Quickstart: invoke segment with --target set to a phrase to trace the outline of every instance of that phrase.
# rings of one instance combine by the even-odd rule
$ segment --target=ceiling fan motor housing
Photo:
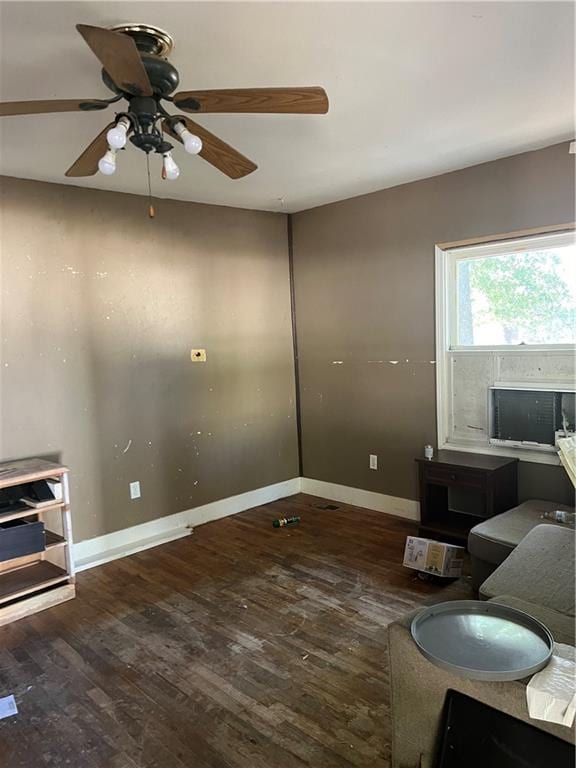
[[[165,98],[171,94],[179,85],[179,74],[175,67],[167,60],[155,55],[140,52],[141,59],[149,79],[155,95],[159,98]],[[102,80],[108,88],[115,93],[124,93],[114,82],[105,69],[102,69]],[[128,98],[130,94],[126,94]]]

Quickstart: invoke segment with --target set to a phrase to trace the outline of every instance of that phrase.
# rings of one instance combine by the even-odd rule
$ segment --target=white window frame
[[[463,353],[467,354],[497,352],[513,355],[539,354],[544,356],[560,352],[576,353],[576,344],[460,345],[453,343],[457,338],[457,292],[456,263],[463,258],[474,258],[523,251],[532,246],[544,248],[575,243],[574,225],[567,225],[554,231],[550,229],[520,233],[516,236],[505,235],[478,242],[456,243],[435,246],[436,348],[436,383],[437,439],[439,448],[459,451],[509,456],[540,463],[559,464],[558,455],[519,448],[503,448],[491,445],[475,447],[448,442],[449,434],[449,370],[448,357],[450,353]],[[566,382],[547,382],[541,388],[566,388]],[[534,388],[538,384],[526,383],[517,385]],[[508,381],[505,386],[515,386]]]
[[[444,278],[448,282],[446,295],[445,316],[447,338],[446,342],[447,348],[453,351],[509,351],[513,349],[528,350],[574,350],[576,345],[572,344],[559,344],[479,345],[457,345],[457,287],[456,272],[458,262],[465,259],[473,259],[526,251],[528,245],[530,250],[538,248],[544,249],[574,244],[575,238],[573,231],[557,233],[496,242],[473,246],[452,248],[444,251],[438,249],[446,263]]]

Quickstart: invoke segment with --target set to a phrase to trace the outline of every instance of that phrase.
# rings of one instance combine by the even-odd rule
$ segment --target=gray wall
[[[574,157],[568,154],[568,143],[551,147],[299,213],[293,216],[295,288],[302,418],[302,449],[304,474],[308,477],[412,499],[417,498],[415,457],[421,455],[425,442],[435,444],[435,389],[434,244],[570,222],[574,219]],[[535,496],[566,502],[572,498],[571,487],[562,468],[521,464],[519,497]],[[379,454],[379,471],[368,470],[368,454]],[[380,361],[399,360],[396,365]]]
[[[1,454],[2,459],[36,455],[60,457],[72,470],[74,538],[80,541],[298,475],[288,264],[285,215],[159,200],[156,219],[148,220],[146,198],[8,178],[2,180],[1,278],[2,282],[2,358],[0,365],[2,391]],[[207,348],[207,364],[191,364],[190,348]],[[141,480],[143,497],[137,501],[129,500],[129,481]]]

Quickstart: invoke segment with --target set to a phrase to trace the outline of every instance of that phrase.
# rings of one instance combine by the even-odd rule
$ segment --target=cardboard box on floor
[[[404,566],[438,576],[449,578],[459,578],[462,574],[464,547],[444,543],[427,539],[408,536],[406,542],[403,564]]]

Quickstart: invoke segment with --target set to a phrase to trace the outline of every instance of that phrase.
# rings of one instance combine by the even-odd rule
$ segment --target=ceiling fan
[[[116,152],[124,148],[128,140],[147,155],[157,153],[163,156],[162,178],[177,179],[179,170],[171,154],[173,147],[166,137],[181,142],[188,153],[197,154],[232,179],[242,178],[257,169],[256,164],[219,138],[185,115],[169,113],[164,106],[172,104],[177,110],[189,113],[252,113],[325,114],[328,110],[328,97],[321,87],[231,89],[180,91],[172,95],[179,84],[179,73],[167,59],[173,47],[173,39],[167,32],[149,25],[127,24],[106,28],[77,24],[77,30],[101,63],[103,83],[115,94],[111,99],[82,99],[6,102],[0,103],[0,116],[25,115],[62,112],[103,110],[124,99],[128,104],[95,138],[66,172],[67,177],[93,176],[98,170],[107,175],[116,172]]]

